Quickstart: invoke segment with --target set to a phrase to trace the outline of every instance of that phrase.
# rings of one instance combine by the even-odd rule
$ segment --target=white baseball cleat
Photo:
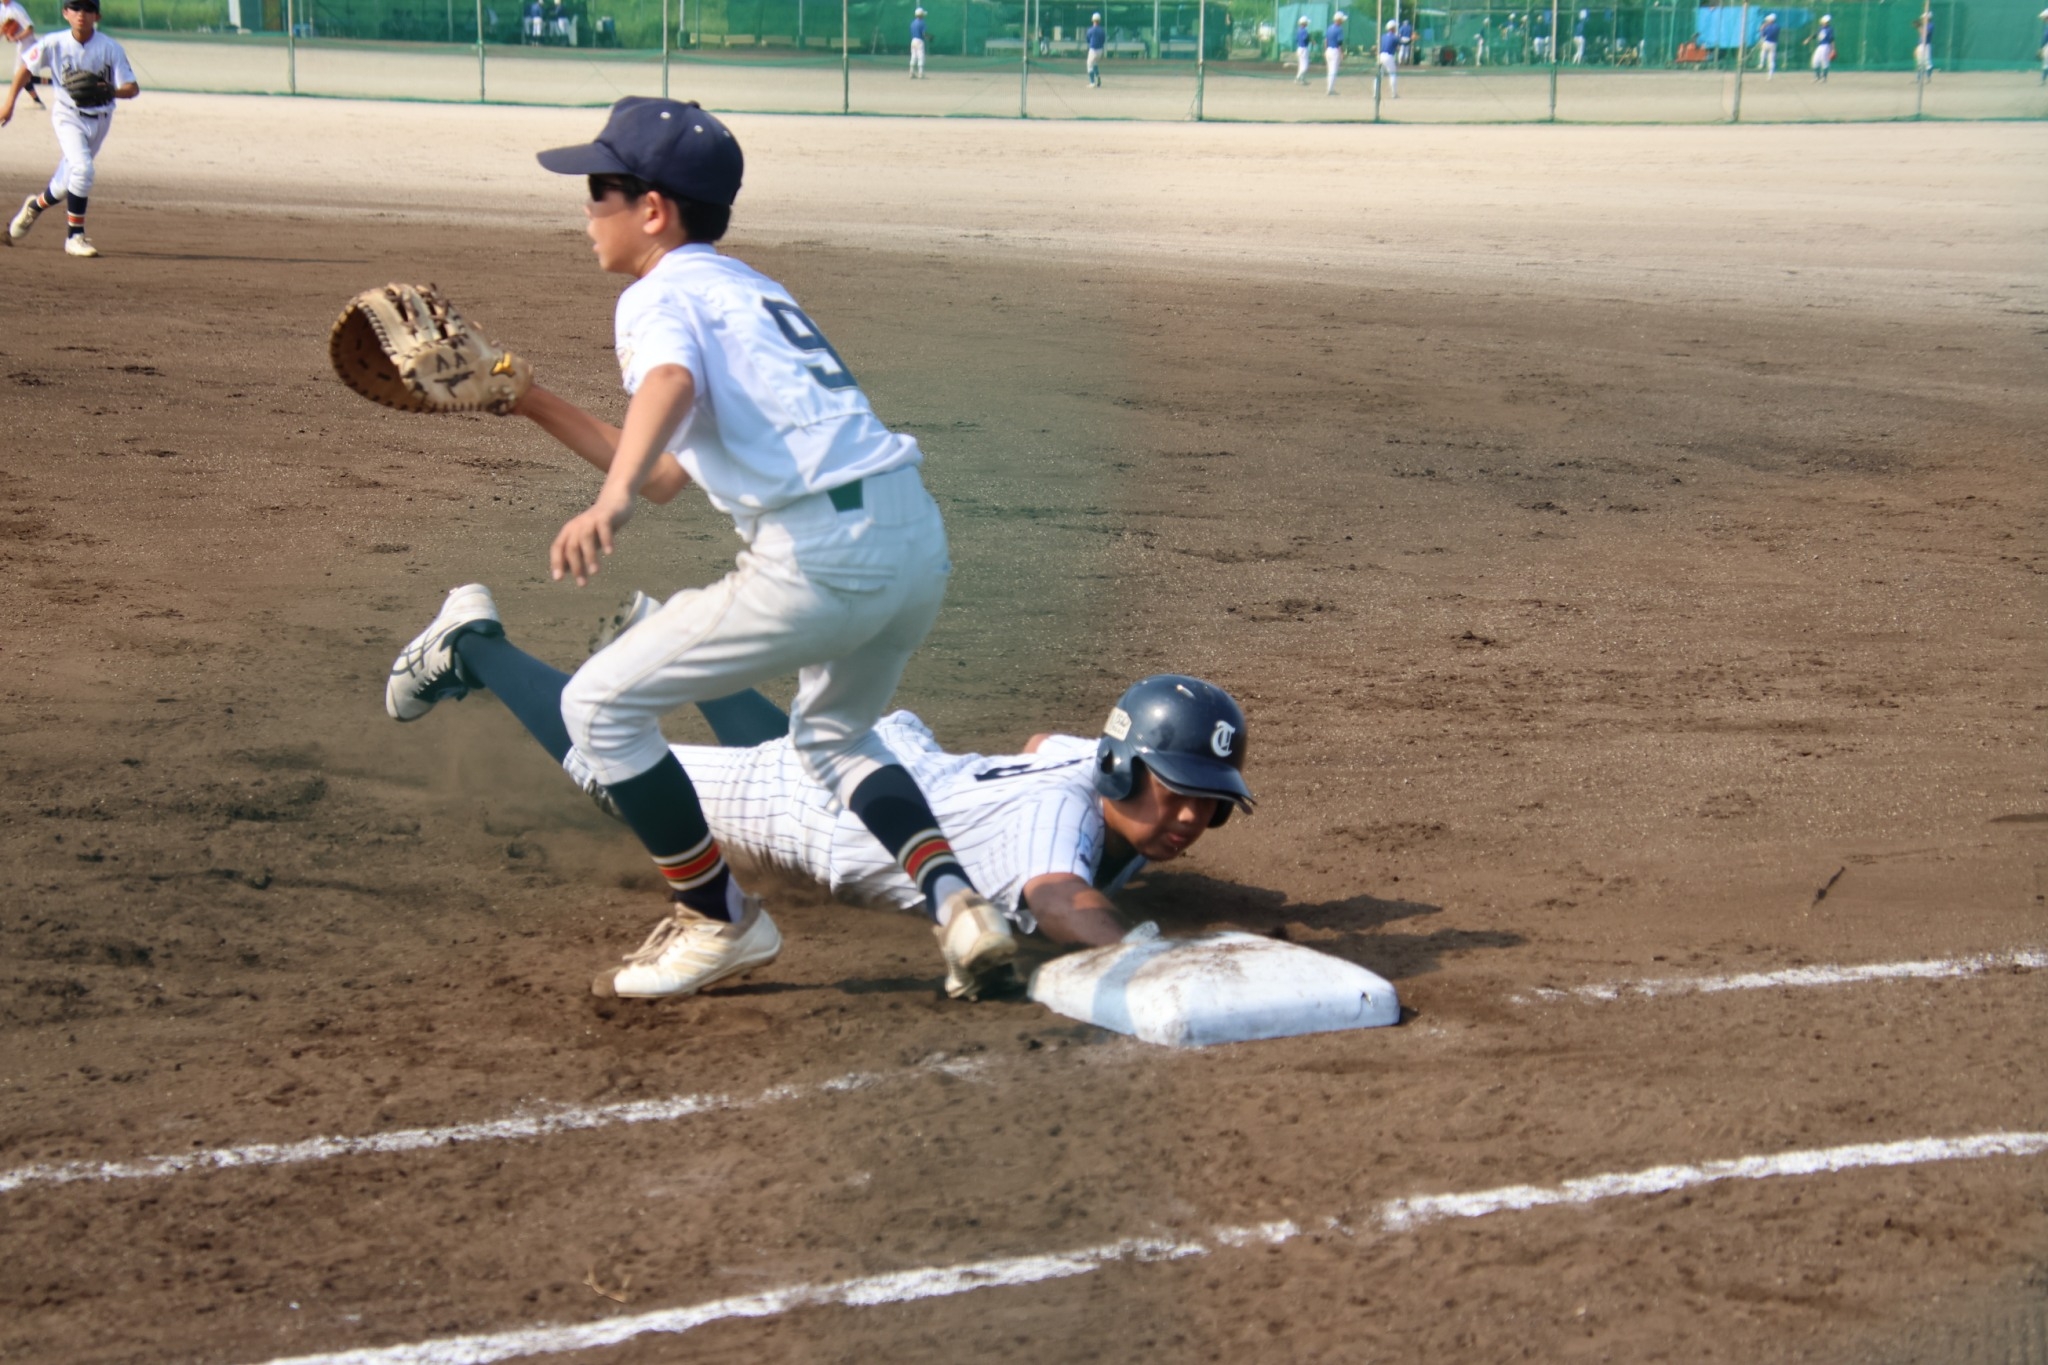
[[[1003,913],[979,893],[967,890],[954,893],[944,904],[945,924],[934,928],[948,970],[944,986],[948,997],[970,1000],[980,997],[986,975],[1007,964],[1017,951],[1017,942]]]
[[[737,924],[711,919],[677,903],[669,916],[656,926],[639,949],[625,958],[626,966],[601,972],[592,983],[593,994],[601,997],[656,998],[688,996],[709,985],[773,962],[781,951],[781,937],[758,896],[744,896],[742,919]]]
[[[386,704],[387,714],[399,721],[413,721],[425,715],[441,699],[459,699],[481,684],[464,672],[452,646],[457,636],[465,630],[491,636],[503,636],[500,615],[488,587],[471,583],[452,590],[435,618],[393,662],[387,683]]]
[[[601,625],[597,634],[589,643],[592,654],[608,646],[631,629],[662,608],[663,600],[636,589],[631,599]]]
[[[22,207],[10,222],[7,231],[7,237],[10,243],[24,239],[43,211],[35,202],[36,197],[32,195],[24,200]]]
[[[101,254],[83,233],[66,236],[64,250],[67,255],[83,258],[96,258]]]

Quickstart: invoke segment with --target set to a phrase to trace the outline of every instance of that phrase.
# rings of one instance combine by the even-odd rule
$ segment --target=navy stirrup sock
[[[907,770],[898,764],[876,769],[855,788],[845,805],[895,858],[926,899],[927,914],[936,922],[944,899],[960,889],[973,890],[971,882],[940,827],[923,794]]]

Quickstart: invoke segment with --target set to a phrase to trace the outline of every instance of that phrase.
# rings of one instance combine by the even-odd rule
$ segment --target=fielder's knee
[[[566,683],[561,698],[561,715],[574,749],[582,754],[596,780],[610,786],[642,775],[658,765],[670,753],[656,716],[620,707],[610,687],[594,682],[579,672]]]
[[[881,767],[897,764],[899,760],[873,732],[869,731],[850,742],[842,739],[825,740],[814,736],[793,737],[793,744],[799,761],[808,775],[845,804],[857,786]]]

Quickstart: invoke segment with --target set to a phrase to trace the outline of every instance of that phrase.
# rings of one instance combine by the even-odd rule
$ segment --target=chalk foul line
[[[982,1062],[955,1058],[935,1060],[903,1071],[888,1073],[855,1072],[807,1085],[779,1085],[747,1098],[709,1093],[591,1106],[568,1106],[473,1123],[393,1130],[361,1136],[323,1136],[286,1143],[261,1143],[152,1156],[126,1161],[76,1161],[33,1165],[0,1172],[0,1195],[31,1186],[157,1178],[200,1171],[288,1165],[354,1156],[399,1154],[455,1145],[537,1138],[622,1125],[672,1122],[711,1112],[736,1112],[822,1095],[862,1090],[908,1076],[943,1074],[967,1080],[986,1068]]]
[[[2003,970],[2030,971],[2048,967],[2048,953],[2033,951],[2014,952],[1908,962],[1813,966],[1720,976],[1655,978],[1592,984],[1567,989],[1541,988],[1513,997],[1516,1004],[1574,999],[1586,1002],[1608,1002],[1630,997],[1649,997],[1777,988],[1810,988],[1884,981],[1952,979]]]
[[[975,1261],[798,1286],[580,1324],[548,1325],[273,1360],[268,1365],[486,1365],[510,1359],[610,1347],[650,1334],[679,1334],[722,1320],[773,1317],[816,1306],[867,1307],[906,1303],[1078,1277],[1118,1263],[1151,1264],[1203,1257],[1220,1249],[1280,1245],[1302,1235],[1296,1223],[1284,1221],[1251,1226],[1217,1228],[1203,1238],[1139,1237],[1061,1252]],[[1664,1193],[1723,1181],[1825,1174],[1857,1169],[2006,1156],[2031,1156],[2048,1150],[2048,1133],[2006,1132],[1959,1138],[1930,1138],[1799,1151],[1588,1177],[1550,1186],[1519,1185],[1463,1194],[1420,1196],[1388,1201],[1377,1210],[1377,1224],[1386,1232],[1408,1232],[1432,1222],[1559,1205],[1581,1205],[1613,1197]],[[1331,1229],[1350,1231],[1333,1218]]]
[[[1727,1181],[1838,1173],[1851,1170],[2003,1156],[2032,1156],[2048,1150],[2048,1133],[2006,1132],[1959,1138],[1928,1138],[1795,1151],[1687,1165],[1657,1166],[1638,1171],[1585,1177],[1550,1186],[1517,1185],[1464,1194],[1420,1196],[1390,1201],[1380,1208],[1380,1224],[1389,1231],[1402,1231],[1433,1221],[1563,1205],[1582,1205],[1609,1198],[1667,1193]]]

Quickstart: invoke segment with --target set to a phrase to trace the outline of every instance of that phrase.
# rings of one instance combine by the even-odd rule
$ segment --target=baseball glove
[[[116,88],[106,76],[97,72],[75,68],[64,76],[62,84],[75,104],[82,109],[99,108],[113,103],[116,97]]]
[[[532,368],[526,360],[498,348],[467,323],[434,285],[391,284],[364,292],[351,299],[330,333],[330,359],[339,378],[359,393],[386,406],[410,412],[488,412],[506,416],[532,385]]]

